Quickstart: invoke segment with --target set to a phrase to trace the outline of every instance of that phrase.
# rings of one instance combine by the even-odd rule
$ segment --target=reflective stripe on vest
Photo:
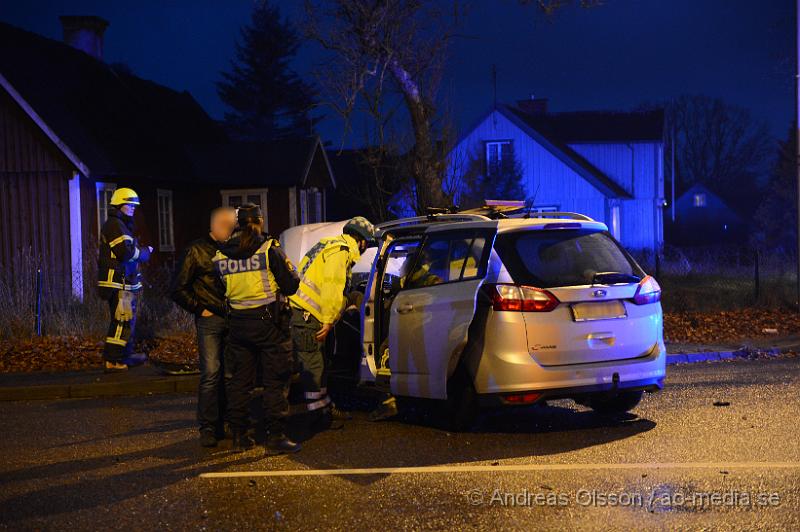
[[[233,309],[244,310],[270,304],[277,299],[277,283],[269,266],[268,250],[272,245],[273,241],[270,237],[260,246],[252,256],[244,259],[230,259],[218,250],[213,260],[216,269],[221,276],[226,287],[226,298]]]

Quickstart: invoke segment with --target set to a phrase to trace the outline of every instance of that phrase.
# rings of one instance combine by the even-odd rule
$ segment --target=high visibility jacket
[[[361,257],[357,242],[351,235],[343,235],[330,238],[324,238],[307,253],[300,263],[299,268],[301,281],[296,294],[289,298],[292,305],[310,313],[323,324],[331,324],[337,321],[347,304],[346,293],[349,289],[352,267]]]
[[[240,259],[230,258],[218,250],[212,260],[225,285],[225,297],[233,310],[243,310],[268,305],[278,300],[279,287],[274,274],[270,266],[269,255],[270,248],[278,245],[274,239],[268,237],[250,257]]]
[[[123,214],[117,209],[113,207],[109,209],[108,217],[101,229],[98,265],[98,285],[102,296],[108,298],[116,290],[139,291],[142,286],[139,264],[148,260],[151,254],[148,247],[140,247],[137,240],[134,236],[134,227],[132,218]]]

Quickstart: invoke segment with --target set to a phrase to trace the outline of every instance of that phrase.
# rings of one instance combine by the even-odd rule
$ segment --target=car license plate
[[[618,300],[612,300],[614,301],[594,302],[578,303],[571,305],[573,320],[577,322],[627,318],[627,313],[622,301]]]

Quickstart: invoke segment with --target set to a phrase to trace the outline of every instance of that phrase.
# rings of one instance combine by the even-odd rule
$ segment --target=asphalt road
[[[194,397],[186,395],[0,404],[3,427],[0,448],[0,528],[15,529],[366,529],[663,529],[800,529],[800,446],[798,442],[800,359],[727,362],[670,367],[666,391],[646,397],[632,418],[609,422],[566,400],[551,406],[484,416],[472,433],[450,434],[427,425],[425,419],[412,414],[401,421],[370,423],[361,411],[343,429],[316,435],[298,455],[265,459],[259,450],[237,455],[228,452],[229,442],[210,453],[198,448],[194,426]],[[205,478],[200,474],[242,472],[242,477]],[[330,473],[336,470],[351,469],[347,475]]]

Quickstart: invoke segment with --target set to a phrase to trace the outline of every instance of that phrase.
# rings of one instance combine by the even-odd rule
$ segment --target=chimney
[[[96,16],[59,16],[62,25],[64,42],[75,48],[84,52],[99,60],[103,60],[103,34],[109,24],[108,21]]]
[[[548,98],[536,98],[532,93],[529,100],[517,100],[517,105],[520,110],[527,114],[536,115],[547,113],[547,108]]]

